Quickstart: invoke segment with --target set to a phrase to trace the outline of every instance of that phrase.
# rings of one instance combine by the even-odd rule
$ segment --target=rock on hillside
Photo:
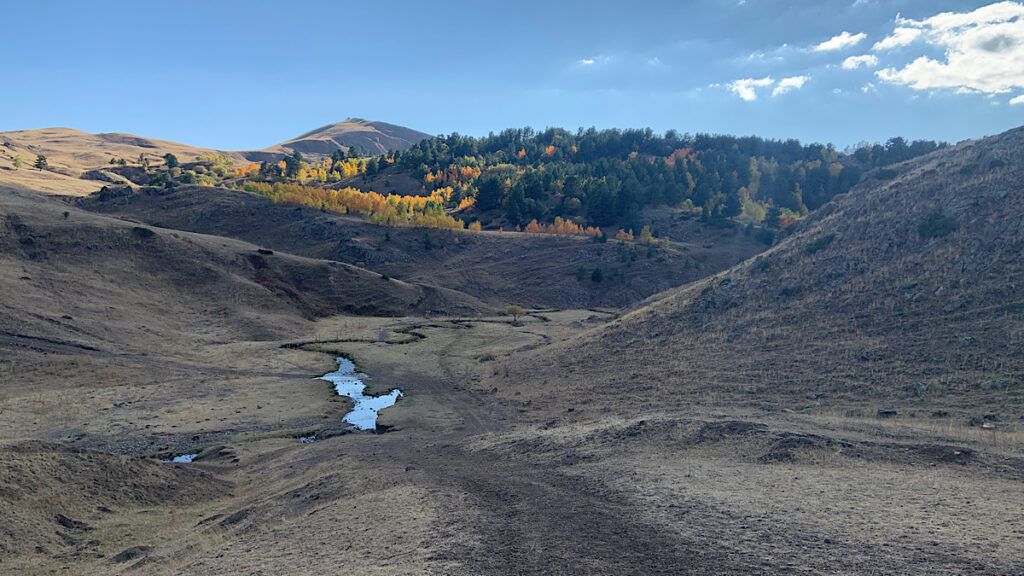
[[[563,386],[566,379],[578,384],[575,400],[585,402],[585,395],[644,391],[650,402],[720,400],[813,411],[841,407],[874,415],[877,408],[893,406],[898,412],[940,417],[948,413],[966,415],[990,412],[992,418],[1020,418],[1024,380],[1024,128],[970,142],[868,176],[858,187],[818,210],[773,249],[713,277],[670,292],[617,321],[519,364],[533,373],[544,373]]]

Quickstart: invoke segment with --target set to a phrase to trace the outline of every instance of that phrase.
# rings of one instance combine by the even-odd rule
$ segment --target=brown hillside
[[[133,163],[143,153],[153,164],[161,164],[163,155],[173,153],[183,162],[210,155],[225,155],[240,163],[246,159],[240,154],[190,146],[174,142],[146,138],[127,134],[113,133],[92,134],[68,128],[47,128],[35,130],[25,130],[0,133],[0,182],[25,186],[44,192],[71,195],[86,195],[107,183],[102,175],[86,173],[92,171],[107,171],[111,168],[110,160],[121,158]],[[50,167],[50,171],[40,171],[31,167],[39,154],[46,156]],[[19,154],[26,166],[17,170],[13,169],[12,160]]]
[[[143,189],[123,196],[95,195],[82,199],[78,205],[89,210],[128,217],[157,226],[230,237],[306,257],[346,262],[410,282],[462,292],[500,309],[514,302],[529,307],[581,308],[600,306],[627,306],[653,294],[707,276],[761,251],[765,247],[739,231],[706,229],[696,222],[684,222],[670,233],[679,240],[666,249],[650,250],[640,244],[596,243],[591,238],[490,232],[480,233],[404,227],[380,227],[356,217],[327,213],[313,209],[273,203],[262,197],[234,190],[182,186],[171,189]],[[592,280],[593,269],[601,268],[604,278],[599,283]],[[425,238],[431,238],[428,250]]]
[[[948,414],[1004,420],[1021,418],[1024,387],[1024,165],[1024,128],[969,143],[897,166],[893,179],[871,178],[811,216],[795,232],[767,253],[701,282],[679,289],[611,324],[520,363],[512,378],[541,374],[573,382],[572,393],[558,397],[561,402],[582,400],[592,395],[643,393],[658,402],[738,402],[815,411],[844,408],[874,416],[876,409],[892,407],[903,414],[942,417]],[[536,393],[553,400],[553,389],[546,388]],[[624,401],[624,411],[636,406]]]
[[[364,153],[377,154],[391,149],[404,150],[430,135],[396,125],[350,118],[343,122],[327,125],[275,146],[259,151],[222,151],[120,133],[88,133],[68,128],[51,128],[0,132],[0,183],[14,184],[49,193],[79,196],[89,194],[105,184],[122,180],[144,183],[130,174],[132,167],[122,168],[110,165],[111,159],[124,159],[133,165],[142,153],[155,166],[162,164],[164,154],[173,153],[183,164],[204,156],[225,156],[238,164],[262,160],[276,161],[296,151],[309,155],[328,155],[339,149],[347,151],[349,146],[355,146]],[[31,167],[39,154],[47,157],[50,169],[44,172]],[[20,169],[15,169],[13,163],[15,156],[20,156],[25,165]]]
[[[153,460],[129,458],[106,453],[73,449],[57,444],[33,441],[11,444],[0,444],[4,457],[0,464],[0,512],[5,520],[0,535],[0,559],[19,553],[37,556],[61,553],[66,559],[95,557],[99,545],[93,524],[123,507],[152,506],[162,504],[188,505],[213,499],[227,490],[228,484],[205,473],[179,466],[165,466]]]
[[[404,150],[421,141],[432,136],[407,128],[386,123],[369,121],[357,118],[350,118],[343,121],[323,126],[280,144],[258,151],[246,152],[246,157],[254,161],[260,161],[285,154],[290,154],[297,151],[305,155],[329,155],[336,150],[346,151],[354,145],[362,154],[378,154],[392,150]]]
[[[150,227],[85,212],[38,193],[0,187],[0,293],[4,294],[0,320],[0,402],[19,398],[35,387],[45,411],[68,409],[66,390],[87,384],[91,389],[114,390],[127,384],[139,386],[199,377],[207,368],[218,372],[226,361],[210,357],[208,347],[243,341],[265,342],[309,335],[315,319],[344,313],[395,317],[408,314],[447,313],[474,316],[485,307],[462,294],[396,281],[346,264],[273,253],[236,240]],[[14,422],[0,418],[0,432],[7,438],[61,439],[59,429],[14,427]],[[61,418],[64,423],[75,421],[73,409]]]

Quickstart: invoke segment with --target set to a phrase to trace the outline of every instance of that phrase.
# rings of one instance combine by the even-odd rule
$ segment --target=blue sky
[[[5,57],[0,69],[0,131],[62,125],[92,132],[120,131],[221,149],[262,148],[347,116],[392,122],[433,134],[454,132],[479,135],[509,127],[652,127],[655,131],[708,132],[832,142],[841,147],[900,136],[954,141],[997,133],[1024,123],[1024,1],[982,2],[942,0],[757,0],[430,2],[75,2],[36,0],[3,7]]]

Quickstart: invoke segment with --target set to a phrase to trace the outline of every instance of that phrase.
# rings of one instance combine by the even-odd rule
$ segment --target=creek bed
[[[367,376],[356,372],[355,366],[351,360],[343,357],[337,357],[338,370],[326,374],[318,379],[330,381],[339,395],[352,399],[354,403],[353,409],[343,417],[343,421],[349,423],[358,430],[375,430],[379,410],[383,409],[394,405],[399,397],[403,395],[399,389],[394,389],[390,393],[378,396],[368,396],[363,393],[366,387],[362,380]]]

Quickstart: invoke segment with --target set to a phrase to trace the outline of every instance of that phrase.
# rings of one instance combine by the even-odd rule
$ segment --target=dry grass
[[[1011,348],[1021,342],[1018,302],[1004,288],[1019,281],[1018,235],[990,200],[1022,178],[997,172],[929,189],[962,226],[945,244],[914,240],[915,183],[898,179],[841,200],[767,255],[774,260],[768,272],[743,265],[714,277],[711,291],[698,284],[664,296],[618,319],[608,311],[542,311],[514,326],[507,317],[364,317],[304,314],[314,289],[284,299],[239,265],[253,244],[162,229],[157,236],[179,252],[165,252],[120,234],[135,225],[75,210],[65,222],[60,204],[4,188],[0,227],[3,346],[0,350],[0,516],[7,520],[1,571],[94,573],[319,573],[343,570],[359,573],[515,574],[524,573],[1022,573],[1021,516],[1024,474],[1019,391],[1011,385],[980,385],[1003,373],[1015,384],[1021,367]],[[370,376],[371,390],[402,389],[407,395],[380,417],[387,434],[342,434],[301,445],[291,434],[337,431],[347,405],[314,377],[333,369],[337,352],[353,356]],[[198,450],[204,455],[192,465],[163,465],[133,455]],[[910,171],[958,170],[955,155],[921,160]],[[803,247],[827,227],[837,231],[835,242],[811,255]],[[999,146],[960,149],[973,161],[1006,151]],[[966,426],[968,416],[996,416],[996,431]],[[153,547],[121,564],[112,557],[133,545]],[[58,513],[92,527],[60,527]],[[890,403],[900,412],[893,419],[874,416]],[[894,214],[880,225],[863,219],[876,214]],[[911,278],[923,297],[905,298]],[[987,220],[976,228],[960,209]],[[947,311],[959,293],[972,299]],[[963,194],[978,205],[956,204]]]

